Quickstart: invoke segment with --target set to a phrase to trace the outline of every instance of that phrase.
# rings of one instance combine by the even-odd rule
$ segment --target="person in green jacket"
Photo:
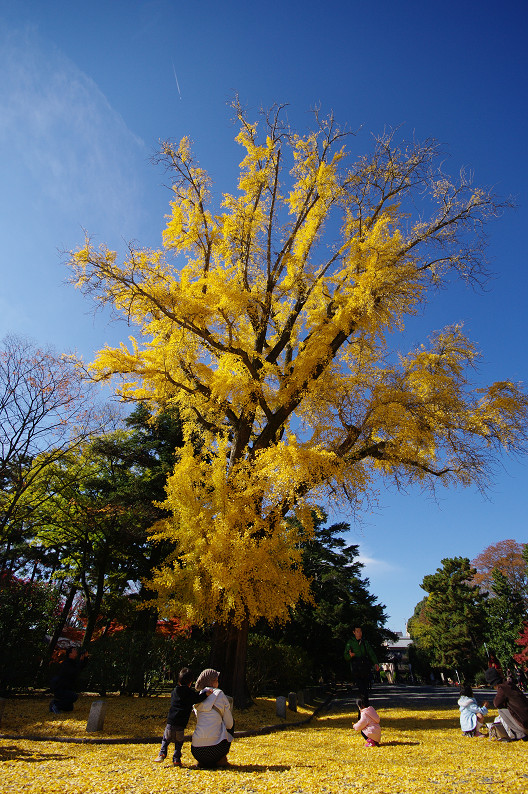
[[[346,643],[344,654],[344,658],[349,662],[352,676],[360,695],[365,701],[367,706],[369,701],[369,694],[371,683],[370,679],[372,666],[379,670],[378,662],[375,654],[369,642],[363,636],[362,627],[355,627],[353,631],[354,636]]]

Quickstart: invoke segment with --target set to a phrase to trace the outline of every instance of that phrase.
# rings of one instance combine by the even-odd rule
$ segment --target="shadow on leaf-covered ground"
[[[11,746],[0,746],[0,762],[11,761],[13,760],[29,762],[39,762],[51,760],[58,760],[62,761],[73,757],[74,756],[57,753],[49,753],[37,751],[29,751],[16,746]]]

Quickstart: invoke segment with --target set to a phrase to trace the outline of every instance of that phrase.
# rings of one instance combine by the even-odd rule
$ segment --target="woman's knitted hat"
[[[210,686],[217,681],[221,673],[211,668],[209,668],[202,671],[198,677],[195,684],[195,689],[198,691]]]
[[[503,678],[498,671],[493,667],[489,667],[485,672],[485,680],[488,685],[493,687],[499,684],[503,683]]]

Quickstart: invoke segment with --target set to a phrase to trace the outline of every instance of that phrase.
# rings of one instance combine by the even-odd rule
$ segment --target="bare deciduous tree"
[[[46,498],[45,489],[33,489],[34,483],[45,475],[46,468],[93,433],[101,431],[108,417],[106,410],[96,409],[91,386],[84,381],[78,368],[71,358],[57,353],[49,347],[41,348],[23,337],[9,334],[0,344],[0,541],[9,547],[17,532],[30,517],[35,507],[35,499],[41,501]]]

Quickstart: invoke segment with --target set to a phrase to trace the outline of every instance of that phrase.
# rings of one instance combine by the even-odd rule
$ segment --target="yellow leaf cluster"
[[[176,403],[187,424],[188,442],[169,481],[165,506],[173,515],[154,532],[175,542],[175,553],[154,580],[163,606],[191,616],[231,614],[237,620],[283,620],[289,606],[309,588],[299,569],[298,542],[284,520],[293,510],[308,511],[308,501],[329,497],[358,504],[371,493],[373,479],[379,474],[407,483],[483,483],[492,453],[501,448],[521,449],[526,437],[528,402],[520,387],[508,382],[475,388],[466,376],[478,356],[459,326],[447,329],[403,356],[392,347],[405,322],[448,275],[479,275],[479,241],[467,238],[494,209],[490,194],[450,181],[435,164],[438,153],[433,143],[396,146],[390,134],[379,138],[372,153],[348,167],[342,133],[330,118],[305,135],[295,135],[281,123],[280,111],[266,119],[264,133],[237,108],[240,130],[236,140],[244,149],[236,195],[225,193],[216,211],[209,175],[194,160],[188,138],[176,146],[164,143],[160,157],[173,175],[173,197],[161,250],[131,250],[120,266],[115,253],[86,244],[71,260],[78,286],[125,314],[138,331],[127,346],[103,349],[92,366],[94,379],[120,376],[122,398],[147,400],[153,406]]]
[[[154,575],[152,583],[159,595],[158,602],[166,614],[183,614],[195,624],[217,620],[239,624],[246,620],[252,624],[264,616],[269,622],[284,622],[288,617],[288,611],[300,597],[309,600],[309,584],[301,570],[298,532],[280,514],[272,520],[264,517],[261,507],[264,496],[269,497],[268,482],[277,470],[268,471],[265,464],[255,469],[241,463],[227,476],[228,443],[224,442],[214,449],[214,465],[210,462],[211,448],[199,458],[190,444],[185,447],[167,484],[167,499],[165,505],[172,511],[172,517],[156,524],[154,540],[167,539],[177,543],[175,556]]]

